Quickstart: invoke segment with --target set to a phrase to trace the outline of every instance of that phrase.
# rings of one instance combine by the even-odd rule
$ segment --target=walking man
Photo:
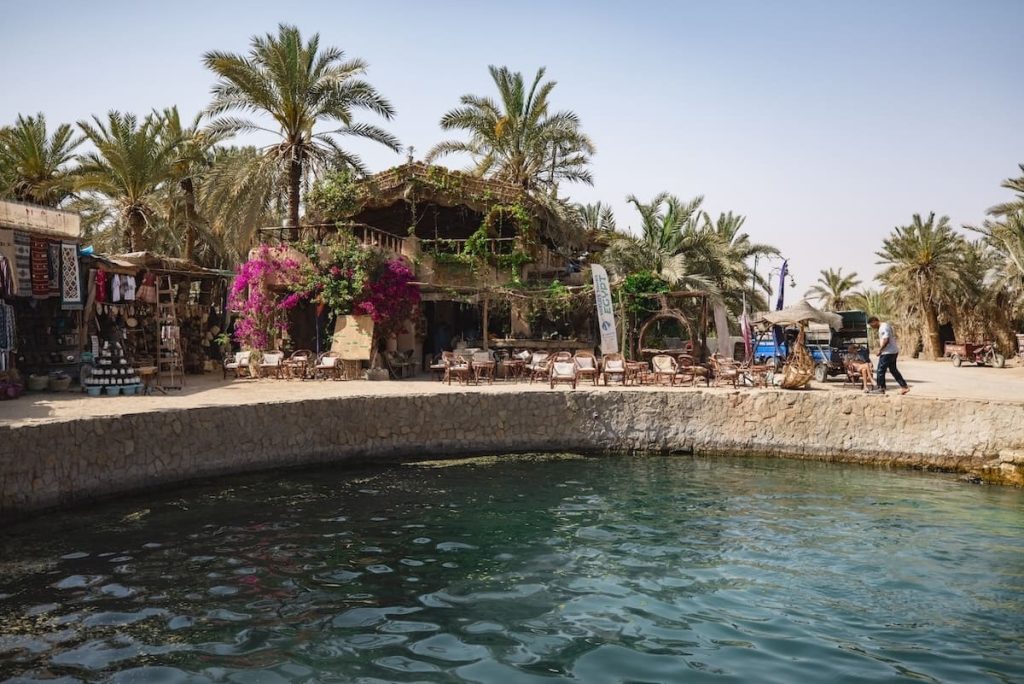
[[[889,371],[900,387],[900,393],[905,394],[911,390],[896,366],[899,349],[893,329],[889,322],[881,322],[877,316],[871,316],[868,321],[869,325],[878,331],[880,344],[879,359],[876,374],[876,387],[868,392],[874,394],[885,394],[886,382],[886,372]]]

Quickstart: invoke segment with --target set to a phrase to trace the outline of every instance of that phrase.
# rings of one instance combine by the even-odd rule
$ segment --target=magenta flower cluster
[[[277,300],[272,289],[276,286],[287,286],[294,280],[298,272],[299,264],[294,259],[281,257],[277,252],[266,244],[262,244],[248,261],[238,267],[229,297],[229,308],[238,314],[234,330],[234,337],[244,348],[261,350],[269,349],[277,337],[287,330],[286,310]]]
[[[383,268],[376,278],[369,280],[360,298],[354,307],[354,313],[368,315],[372,318],[381,333],[387,334],[403,322],[413,316],[420,301],[420,291],[413,283],[415,273],[400,259],[392,259],[384,263]]]

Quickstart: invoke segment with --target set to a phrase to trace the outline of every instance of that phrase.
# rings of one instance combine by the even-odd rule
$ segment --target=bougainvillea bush
[[[259,350],[269,349],[276,338],[287,330],[287,312],[278,300],[278,294],[274,292],[275,287],[291,288],[299,273],[299,265],[296,260],[282,256],[281,252],[263,244],[258,247],[250,259],[238,267],[229,296],[229,308],[238,314],[234,329],[234,337],[244,348]]]
[[[398,330],[404,321],[415,315],[420,299],[418,288],[413,284],[414,273],[401,257],[391,256],[379,247],[364,245],[349,234],[341,232],[326,244],[307,243],[301,248],[309,261],[303,268],[290,293],[282,302],[282,307],[291,308],[304,301],[323,306],[335,316],[351,315],[369,315],[375,323],[375,334],[380,340]]]
[[[368,279],[360,297],[354,308],[355,313],[371,316],[375,324],[375,332],[380,337],[385,337],[399,330],[403,322],[413,317],[416,312],[420,299],[419,289],[413,283],[414,273],[401,258],[393,258],[383,263],[378,271]]]

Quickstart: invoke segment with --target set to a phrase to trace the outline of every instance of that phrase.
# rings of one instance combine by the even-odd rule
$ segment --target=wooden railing
[[[402,255],[405,239],[390,233],[388,233],[364,224],[351,224],[343,228],[350,231],[356,239],[365,245],[377,246],[398,255]]]
[[[468,239],[424,239],[420,241],[422,251],[426,253],[437,253],[456,254],[464,251]],[[490,238],[485,241],[487,253],[496,255],[513,253],[517,238]]]

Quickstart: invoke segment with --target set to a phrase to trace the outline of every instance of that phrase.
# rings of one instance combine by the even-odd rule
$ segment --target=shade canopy
[[[758,314],[754,322],[783,326],[797,325],[812,322],[822,323],[834,329],[838,330],[842,328],[843,321],[840,315],[819,310],[806,301],[802,300],[795,304],[777,311],[763,312]]]

